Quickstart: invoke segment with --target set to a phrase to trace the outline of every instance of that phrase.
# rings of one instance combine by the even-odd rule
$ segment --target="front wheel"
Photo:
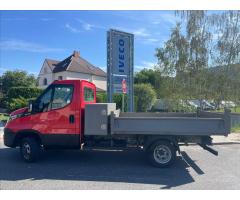
[[[27,137],[21,140],[20,148],[20,152],[21,156],[22,157],[24,161],[28,162],[32,162],[36,161],[39,156],[41,148],[41,147],[39,143],[35,138]]]
[[[167,141],[159,140],[151,145],[147,150],[147,155],[150,162],[153,166],[162,168],[170,166],[174,161],[176,157],[176,151],[174,147],[171,143]]]

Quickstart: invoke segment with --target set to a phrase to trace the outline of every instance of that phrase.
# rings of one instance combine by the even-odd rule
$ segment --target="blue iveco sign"
[[[125,56],[124,54],[125,50],[125,44],[124,39],[120,38],[119,41],[119,49],[118,47],[119,53],[119,69],[118,67],[119,73],[124,73],[124,69],[125,59],[124,60]]]
[[[130,103],[129,101],[129,111],[132,111],[133,107],[133,71],[133,34],[127,33],[120,31],[111,29],[108,33],[107,42],[107,60],[108,82],[108,98],[109,102],[112,102],[112,97],[113,93],[122,93],[122,80],[124,79],[126,80],[127,92],[128,96],[131,101]]]
[[[112,60],[113,74],[125,75],[129,75],[130,61],[131,54],[130,56],[130,44],[129,37],[121,34],[114,34],[114,36],[112,39]]]

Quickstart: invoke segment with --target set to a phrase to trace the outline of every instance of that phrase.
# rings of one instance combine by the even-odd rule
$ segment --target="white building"
[[[45,59],[45,60],[38,76],[38,86],[41,88],[45,88],[55,80],[70,80],[75,79],[82,80],[86,80],[95,84],[97,88],[97,91],[106,91],[106,73],[102,70],[99,68],[94,66],[80,56],[80,52],[76,51],[74,51],[72,55],[61,61],[51,60],[53,59]]]

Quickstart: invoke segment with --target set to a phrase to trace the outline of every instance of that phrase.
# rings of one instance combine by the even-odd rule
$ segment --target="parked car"
[[[221,101],[221,106],[223,107],[232,108],[236,107],[236,104],[232,101]]]

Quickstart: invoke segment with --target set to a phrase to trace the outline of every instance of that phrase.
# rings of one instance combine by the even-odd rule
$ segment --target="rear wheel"
[[[170,166],[174,161],[176,157],[176,151],[174,147],[170,142],[162,140],[159,140],[151,145],[147,150],[147,152],[148,158],[151,164],[156,167],[160,167],[161,168]]]
[[[39,143],[35,138],[31,137],[26,137],[21,140],[20,147],[20,151],[21,157],[22,157],[24,161],[29,162],[33,162],[37,160],[40,154],[41,147]]]

